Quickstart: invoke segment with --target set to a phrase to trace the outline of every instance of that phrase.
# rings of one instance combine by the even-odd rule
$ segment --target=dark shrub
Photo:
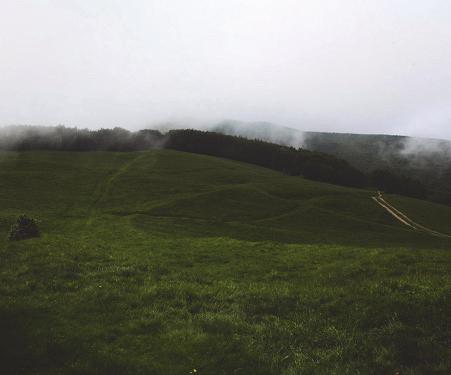
[[[16,223],[12,225],[9,236],[9,240],[21,240],[30,238],[35,237],[39,237],[40,233],[37,224],[36,220],[25,215],[20,215],[18,218]]]

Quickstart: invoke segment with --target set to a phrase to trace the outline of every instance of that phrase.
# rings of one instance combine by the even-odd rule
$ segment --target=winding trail
[[[383,198],[382,193],[378,190],[378,195],[371,198],[376,202],[388,212],[395,218],[403,224],[409,227],[414,230],[432,235],[437,237],[446,238],[451,238],[451,236],[431,229],[417,223],[411,219],[405,214],[397,209]]]

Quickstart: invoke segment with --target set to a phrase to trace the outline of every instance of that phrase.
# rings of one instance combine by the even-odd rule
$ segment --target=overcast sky
[[[187,124],[216,122],[225,119],[249,121],[267,121],[304,130],[312,130],[402,134],[451,138],[451,0],[104,0],[0,0],[0,125],[31,124],[65,125],[94,128],[120,126],[135,129],[166,121],[179,121]]]

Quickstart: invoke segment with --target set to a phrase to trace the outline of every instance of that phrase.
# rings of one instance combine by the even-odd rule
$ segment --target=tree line
[[[375,187],[390,193],[396,193],[419,198],[425,198],[428,192],[420,182],[387,170],[379,170],[366,174],[352,166],[346,161],[325,153],[279,145],[259,140],[252,140],[242,137],[225,135],[220,133],[187,129],[170,131],[166,133],[149,129],[133,132],[120,128],[94,130],[60,127],[43,127],[25,126],[23,127],[11,127],[0,129],[0,149],[21,151],[32,150],[85,151],[140,151],[155,148],[164,148],[225,158],[257,165],[295,176],[300,175],[308,179],[345,186],[358,188]]]
[[[344,161],[323,153],[309,151],[275,144],[258,140],[251,140],[241,137],[224,135],[219,133],[194,130],[174,130],[167,133],[168,137],[166,147],[174,150],[204,154],[245,162],[280,171],[289,175],[301,175],[309,179],[341,185],[356,187],[364,187],[366,180],[365,175]]]
[[[18,151],[37,150],[78,151],[139,151],[157,147],[164,141],[165,137],[161,132],[149,129],[132,132],[122,128],[105,129],[95,130],[72,128],[68,128],[63,126],[53,127],[25,126],[12,126],[10,127],[0,128],[0,149],[5,150],[14,150]]]

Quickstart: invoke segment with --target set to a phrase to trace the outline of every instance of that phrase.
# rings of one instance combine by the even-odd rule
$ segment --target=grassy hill
[[[196,369],[198,374],[395,374],[447,374],[451,369],[450,330],[451,292],[450,283],[451,241],[407,230],[371,199],[372,192],[319,183],[238,162],[168,150],[125,153],[101,152],[0,152],[0,274],[0,362],[6,373],[71,374],[188,374]],[[451,216],[451,208],[390,195],[390,202],[402,208],[420,223],[445,232]],[[39,218],[42,237],[18,242],[7,241],[8,229],[20,212]]]

